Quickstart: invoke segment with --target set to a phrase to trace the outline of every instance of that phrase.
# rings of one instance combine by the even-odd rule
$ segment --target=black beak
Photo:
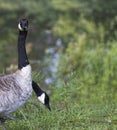
[[[50,105],[48,104],[44,105],[51,111]]]
[[[28,29],[27,25],[26,27],[25,25],[24,30],[27,31]]]

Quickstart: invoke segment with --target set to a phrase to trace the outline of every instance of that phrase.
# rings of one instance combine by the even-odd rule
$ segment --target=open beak
[[[51,111],[50,105],[48,104],[44,105]]]

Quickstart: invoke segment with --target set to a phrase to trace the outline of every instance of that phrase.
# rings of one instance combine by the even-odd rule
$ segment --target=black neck
[[[38,98],[39,95],[40,97],[41,95],[44,91],[40,89],[40,88],[37,84],[36,82],[32,81],[32,86],[34,91]]]
[[[18,44],[18,69],[21,69],[29,64],[28,58],[26,52],[25,43],[26,41],[27,31],[19,31]]]

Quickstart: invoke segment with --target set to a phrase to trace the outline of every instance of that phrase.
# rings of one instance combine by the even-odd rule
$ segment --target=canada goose
[[[8,115],[15,111],[20,107],[22,106],[27,102],[31,95],[32,94],[32,86],[34,86],[33,88],[36,88],[35,87],[35,85],[33,85],[35,82],[33,84],[31,74],[31,67],[29,63],[28,58],[26,53],[25,44],[26,39],[28,30],[28,20],[26,19],[21,19],[18,25],[19,30],[18,43],[18,69],[15,73],[11,74],[5,75],[0,76],[0,119],[2,127],[3,130],[6,130],[5,123],[6,120],[9,119],[14,119]],[[45,102],[42,101],[47,97],[45,96],[42,98],[40,98],[40,100],[44,105]],[[38,91],[38,92],[34,89],[35,92],[36,93],[40,92]]]
[[[32,86],[35,93],[38,98],[39,101],[43,104],[51,111],[51,109],[49,103],[49,97],[46,93],[46,92],[41,89],[36,82],[32,81]]]
[[[5,120],[7,119],[11,119],[9,115],[11,113],[15,111],[20,107],[24,105],[28,100],[32,93],[32,82],[31,71],[31,67],[29,63],[28,58],[26,53],[25,44],[27,34],[28,24],[28,20],[24,19],[21,19],[18,25],[19,29],[18,46],[18,69],[15,73],[6,75],[0,76],[0,119],[2,126],[3,130],[6,130],[5,125]]]

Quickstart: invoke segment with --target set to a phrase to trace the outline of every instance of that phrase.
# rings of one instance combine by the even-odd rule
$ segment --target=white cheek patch
[[[44,104],[45,102],[45,93],[42,94],[42,95],[38,97],[39,101]]]
[[[21,26],[19,22],[18,27],[20,31],[24,31],[23,30]]]

